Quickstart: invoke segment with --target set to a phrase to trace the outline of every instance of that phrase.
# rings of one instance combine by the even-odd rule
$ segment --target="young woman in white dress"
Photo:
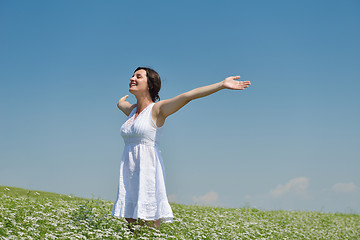
[[[237,81],[241,76],[230,76],[219,82],[208,86],[200,87],[179,95],[173,98],[159,101],[158,91],[160,91],[161,83],[160,76],[151,68],[140,67],[135,70],[133,75],[130,79],[129,90],[137,99],[137,104],[131,104],[126,100],[128,95],[124,96],[118,101],[117,106],[128,118],[120,130],[125,142],[125,147],[120,169],[120,178],[118,194],[113,210],[113,216],[125,217],[129,224],[139,221],[148,225],[159,228],[161,221],[166,222],[171,222],[173,217],[171,209],[167,199],[165,185],[163,164],[160,153],[157,148],[158,138],[159,133],[167,118],[176,112],[192,100],[204,97],[223,89],[242,90],[246,88],[250,85],[250,81]]]

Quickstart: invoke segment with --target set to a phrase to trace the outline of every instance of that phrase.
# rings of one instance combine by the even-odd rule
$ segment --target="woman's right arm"
[[[127,95],[123,97],[118,101],[117,106],[125,115],[129,116],[131,112],[135,106],[135,104],[131,104],[127,101],[126,100],[128,97],[128,95]]]

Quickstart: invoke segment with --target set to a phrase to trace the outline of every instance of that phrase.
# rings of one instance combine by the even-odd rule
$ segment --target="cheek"
[[[148,89],[148,85],[147,80],[145,80],[141,82],[141,86],[145,89]]]

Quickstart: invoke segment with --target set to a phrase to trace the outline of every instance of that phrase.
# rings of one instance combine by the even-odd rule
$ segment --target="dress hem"
[[[139,219],[147,221],[154,221],[160,219],[161,219],[162,224],[163,223],[172,223],[173,221],[173,217],[167,217],[153,218],[149,218],[138,216],[140,217],[126,216],[117,215],[113,215],[111,216],[125,218]]]

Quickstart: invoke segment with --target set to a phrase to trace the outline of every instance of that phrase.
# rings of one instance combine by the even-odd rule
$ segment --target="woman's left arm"
[[[204,97],[223,89],[242,90],[246,88],[250,85],[250,81],[235,81],[241,77],[239,76],[231,76],[220,82],[210,85],[194,89],[188,92],[179,95],[173,98],[165,100],[160,101],[155,104],[153,110],[153,118],[157,126],[161,127],[164,123],[166,118],[176,112],[192,100]]]

